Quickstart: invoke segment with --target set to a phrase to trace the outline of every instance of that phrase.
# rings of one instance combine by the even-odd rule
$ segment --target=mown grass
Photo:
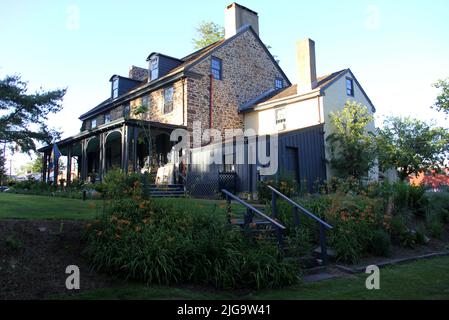
[[[75,220],[92,219],[101,211],[103,204],[101,200],[92,200],[84,201],[77,199],[43,196],[6,193],[0,193],[0,219],[31,219],[35,220],[42,219],[71,219]],[[192,207],[196,210],[205,210],[215,212],[220,215],[226,215],[226,201],[196,199],[188,198],[178,198],[176,199],[164,199],[160,201],[172,201],[180,208]],[[234,217],[239,217],[244,213],[244,208],[236,204],[232,204],[232,209]]]
[[[114,299],[181,299],[196,300],[200,299],[213,300],[234,299],[257,300],[269,299],[276,300],[403,300],[407,299],[418,300],[444,300],[449,299],[449,257],[445,257],[415,262],[403,265],[381,269],[380,284],[380,290],[367,290],[364,285],[368,275],[363,274],[318,282],[310,283],[303,283],[295,286],[273,290],[258,291],[243,295],[230,291],[219,291],[197,288],[151,287],[135,284],[89,291],[73,296],[65,296],[57,298],[94,299]]]
[[[30,219],[34,220],[39,219],[72,219],[76,220],[91,219],[95,217],[99,209],[98,208],[102,201],[94,201],[92,200],[83,202],[82,200],[75,199],[54,197],[30,195],[26,195],[6,193],[0,193],[0,219]]]

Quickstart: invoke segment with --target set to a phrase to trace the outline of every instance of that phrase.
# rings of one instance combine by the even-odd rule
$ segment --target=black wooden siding
[[[326,181],[325,151],[323,129],[323,125],[316,126],[303,129],[279,135],[278,144],[278,163],[279,165],[277,178],[281,177],[286,168],[291,168],[294,164],[288,163],[287,148],[296,148],[298,152],[298,167],[299,177],[302,185],[307,186],[308,192],[314,192],[318,182]],[[215,149],[223,147],[219,145],[213,145],[197,149],[191,150],[191,164],[189,166],[187,182],[187,188],[191,194],[195,196],[212,197],[218,194],[218,173],[223,171],[224,165],[206,163]],[[248,164],[248,144],[245,142],[244,152],[245,164],[235,165],[235,171],[237,174],[237,192],[255,192],[257,189],[257,183],[259,179],[257,170],[258,164]]]

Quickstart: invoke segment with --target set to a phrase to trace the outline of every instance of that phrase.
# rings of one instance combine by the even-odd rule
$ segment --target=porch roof
[[[169,124],[162,123],[158,122],[141,120],[135,119],[129,119],[121,118],[106,124],[101,125],[96,128],[92,130],[87,130],[80,133],[74,136],[55,142],[60,147],[75,143],[87,138],[98,135],[98,134],[116,129],[125,125],[135,127],[140,126],[143,124],[149,125],[154,128],[164,129],[169,130],[182,129],[186,129],[186,126]],[[42,152],[51,151],[53,144],[51,144],[41,148],[37,152]]]

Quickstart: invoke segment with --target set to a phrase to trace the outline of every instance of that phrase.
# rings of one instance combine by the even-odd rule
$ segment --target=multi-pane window
[[[112,87],[112,98],[114,99],[118,97],[119,82],[119,78],[117,77],[116,76],[113,80]]]
[[[123,115],[124,117],[128,117],[130,114],[130,105],[128,104],[126,104],[123,109]]]
[[[275,89],[278,90],[283,88],[283,79],[281,78],[276,78],[275,81]]]
[[[354,95],[354,86],[353,79],[349,78],[346,78],[346,92],[347,96],[349,96],[353,97]]]
[[[220,59],[213,57],[212,56],[211,65],[211,72],[215,80],[222,80],[222,62]]]
[[[146,95],[142,97],[142,107],[148,112],[150,108],[150,96],[148,95]]]
[[[280,108],[282,109],[277,109],[275,112],[276,126],[277,130],[284,130],[286,127],[286,113],[284,108]]]
[[[106,113],[104,116],[104,123],[106,124],[111,122],[111,115],[110,113]]]
[[[173,111],[173,98],[174,90],[173,86],[164,89],[164,114],[169,113]]]
[[[152,81],[158,78],[158,71],[159,63],[159,59],[156,55],[156,57],[151,58],[150,63],[150,81]]]
[[[96,119],[92,119],[91,122],[91,129],[93,129],[97,127],[97,120]]]

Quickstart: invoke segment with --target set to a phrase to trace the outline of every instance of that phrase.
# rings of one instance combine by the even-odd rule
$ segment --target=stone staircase
[[[169,185],[150,185],[146,188],[145,193],[150,196],[148,197],[155,198],[176,198],[185,197],[186,193],[184,185],[180,184],[171,184]]]

